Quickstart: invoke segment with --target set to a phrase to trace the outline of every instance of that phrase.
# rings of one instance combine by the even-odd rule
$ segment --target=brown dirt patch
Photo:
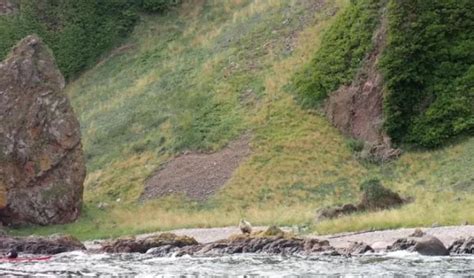
[[[167,163],[160,169],[146,182],[144,191],[140,199],[145,200],[171,195],[184,195],[190,199],[201,200],[205,200],[213,194],[229,180],[233,172],[250,153],[250,136],[246,135],[239,139],[230,143],[226,148],[214,153],[191,153],[183,154],[173,159]]]
[[[354,80],[349,86],[342,86],[336,91],[331,94],[325,104],[325,113],[330,122],[343,133],[348,136],[361,140],[365,142],[364,150],[359,155],[360,158],[367,159],[374,162],[382,162],[391,160],[400,156],[402,150],[392,148],[391,139],[383,130],[383,122],[384,118],[383,111],[384,84],[383,77],[378,68],[378,63],[386,44],[388,19],[384,13],[379,27],[374,34],[373,39],[373,49],[365,58],[362,66]]]
[[[383,114],[383,78],[380,72],[377,68],[378,61],[385,46],[386,38],[386,19],[383,19],[381,25],[374,35],[374,48],[365,59],[364,64],[355,79],[350,86],[342,86],[336,91],[331,94],[326,104],[325,111],[328,118],[333,124],[345,134],[364,141],[374,143],[383,143],[385,135],[382,130]]]

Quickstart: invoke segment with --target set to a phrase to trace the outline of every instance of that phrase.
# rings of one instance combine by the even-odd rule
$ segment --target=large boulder
[[[65,252],[69,252],[79,250],[86,250],[85,246],[77,239],[69,235],[62,235],[58,234],[47,237],[36,236],[22,237],[18,237],[0,236],[0,252],[5,253],[12,249],[14,249],[18,252],[30,254],[56,254]]]
[[[82,203],[83,183],[86,171],[81,144],[79,124],[66,96],[62,91],[65,83],[50,51],[40,38],[33,35],[25,38],[14,48],[6,60],[0,64],[0,221],[6,224],[19,224],[30,223],[43,225],[57,223],[65,223],[75,220],[79,215]]]
[[[417,241],[413,248],[413,250],[417,252],[422,255],[435,256],[444,256],[449,255],[449,252],[442,242],[437,238],[433,236],[426,236],[426,235],[417,240]]]
[[[466,238],[462,238],[455,241],[453,243],[448,249],[450,253],[457,254],[474,254],[474,237],[470,237]]]
[[[415,233],[408,237],[399,239],[395,241],[392,245],[387,247],[387,251],[392,251],[405,250],[415,252],[417,252],[422,255],[433,256],[444,256],[449,255],[449,251],[439,239],[433,236],[422,233],[419,234]]]
[[[343,253],[347,255],[360,255],[368,253],[373,253],[374,251],[374,249],[369,245],[362,242],[352,242],[349,247],[346,248]]]
[[[112,253],[145,253],[149,250],[155,248],[161,248],[158,250],[163,250],[164,247],[169,253],[171,249],[180,248],[186,246],[191,246],[199,244],[194,238],[186,236],[179,236],[172,233],[163,233],[161,234],[147,237],[143,239],[137,239],[133,237],[129,237],[121,238],[111,241],[105,242],[102,245],[101,250],[105,252]]]

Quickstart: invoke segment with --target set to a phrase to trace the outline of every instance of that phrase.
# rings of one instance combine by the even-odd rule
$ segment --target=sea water
[[[346,257],[315,256],[311,257],[256,255],[246,254],[216,257],[171,257],[161,258],[143,254],[89,254],[81,252],[75,252],[60,254],[52,257],[50,261],[34,262],[0,262],[0,276],[72,277],[76,276],[103,277],[119,276],[146,277],[289,277],[413,277],[474,277],[474,256],[428,257],[402,251],[393,253]]]

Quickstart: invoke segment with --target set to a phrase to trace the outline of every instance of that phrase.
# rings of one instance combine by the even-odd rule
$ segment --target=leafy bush
[[[372,178],[366,180],[361,183],[360,188],[362,195],[361,202],[359,207],[366,209],[384,209],[394,207],[401,205],[405,202],[398,194],[383,186],[380,180],[376,178]]]
[[[350,5],[336,20],[323,36],[320,49],[315,54],[313,58],[305,68],[295,76],[293,83],[296,93],[296,99],[305,107],[314,107],[327,97],[329,93],[335,90],[341,85],[350,83],[354,77],[365,56],[372,46],[371,40],[375,29],[379,20],[379,13],[381,5],[385,1],[373,0],[362,0],[358,1],[352,1]]]
[[[178,0],[141,0],[143,1],[139,1],[139,6],[143,11],[155,13],[158,12],[162,12],[168,9],[173,6],[177,5],[180,1]]]
[[[30,0],[19,0],[20,14],[0,17],[0,59],[4,58],[14,44],[28,34],[36,33],[47,43],[54,52],[58,65],[66,78],[70,78],[85,68],[96,62],[98,58],[132,30],[138,19],[137,9],[142,9],[153,12],[160,12],[169,7],[178,3],[178,0],[145,0],[141,1],[123,0],[109,0],[105,1],[87,0],[76,1],[62,0],[46,0],[42,1]]]
[[[18,30],[17,23],[11,16],[0,16],[0,59],[3,60],[6,56],[16,41],[18,36],[17,31]]]
[[[4,57],[11,47],[19,40],[31,33],[36,33],[47,43],[54,53],[59,67],[67,79],[97,61],[100,55],[110,48],[132,30],[138,18],[133,1],[127,0],[110,0],[106,1],[84,0],[79,1],[55,0],[38,1],[34,0],[19,0],[20,10],[19,14],[4,17],[0,18],[0,59]]]
[[[439,146],[453,136],[474,132],[474,0],[435,0],[431,1],[391,0],[389,7],[389,31],[388,44],[381,62],[388,92],[385,98],[384,108],[386,117],[385,128],[390,136],[397,142],[408,142],[427,147]]]
[[[381,58],[380,67],[383,73],[387,91],[384,100],[385,129],[395,143],[410,143],[425,147],[434,147],[444,144],[449,138],[462,134],[474,134],[474,0],[436,0],[432,1],[410,0],[390,0],[388,7],[388,37],[387,46]],[[349,8],[341,14],[334,24],[330,27],[323,38],[321,47],[306,68],[295,76],[293,84],[299,101],[304,107],[314,107],[340,86],[351,82],[365,57],[372,47],[371,39],[379,18],[381,5],[385,5],[383,1],[360,0],[352,2]]]
[[[350,138],[349,138],[346,143],[348,148],[354,153],[361,152],[364,148],[364,141],[356,139]]]

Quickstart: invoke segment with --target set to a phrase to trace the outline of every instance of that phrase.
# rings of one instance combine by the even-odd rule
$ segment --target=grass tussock
[[[392,229],[410,227],[430,227],[433,225],[463,225],[466,221],[473,224],[474,218],[472,212],[474,208],[472,195],[465,198],[459,197],[452,193],[448,193],[442,197],[435,194],[425,194],[421,193],[416,202],[405,206],[399,209],[387,210],[343,217],[338,219],[326,221],[314,226],[314,231],[320,234],[329,234],[341,232]]]

